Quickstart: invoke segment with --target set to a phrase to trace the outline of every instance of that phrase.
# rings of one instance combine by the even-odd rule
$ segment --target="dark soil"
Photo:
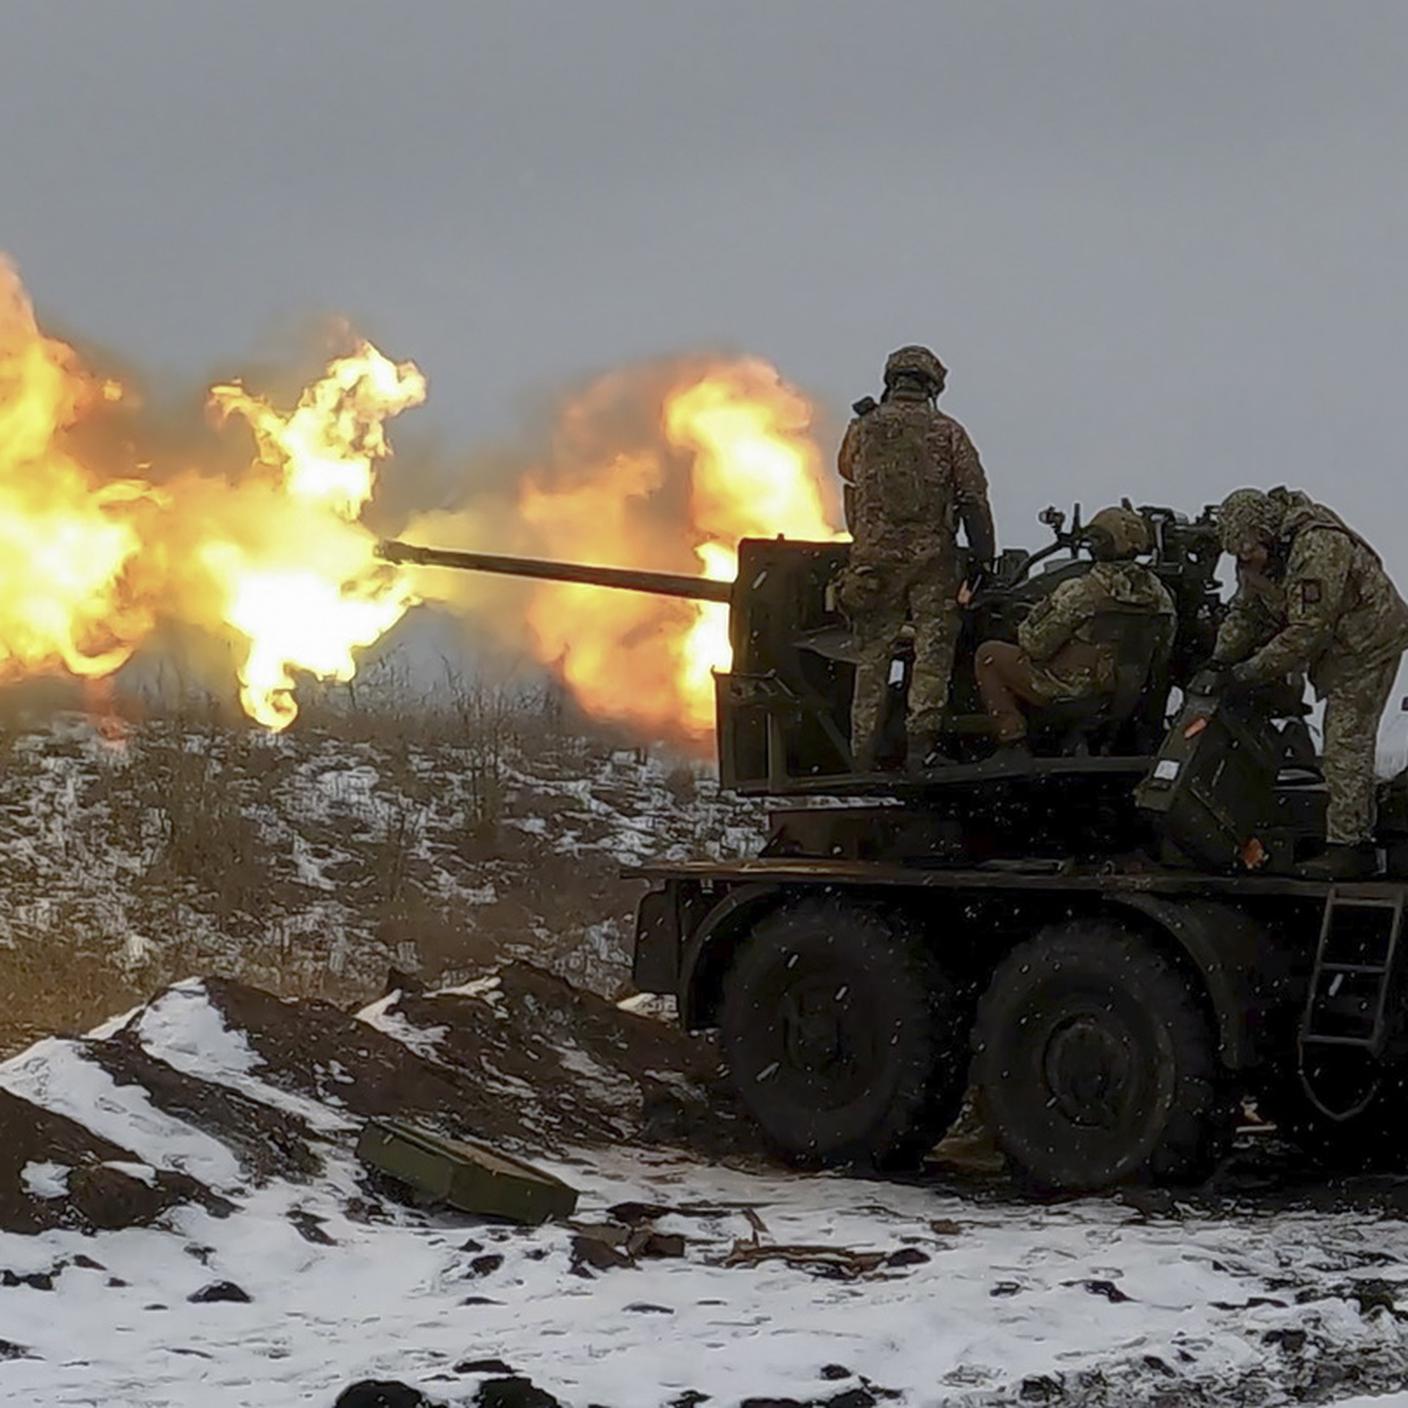
[[[74,1121],[0,1090],[0,1230],[34,1234],[54,1228],[111,1229],[150,1224],[175,1205],[195,1201],[215,1211],[228,1210],[228,1205],[197,1180],[183,1174],[158,1172],[154,1184],[107,1165],[115,1163],[142,1164],[137,1155],[95,1135]],[[38,1198],[28,1192],[21,1176],[27,1164],[54,1163],[71,1169],[64,1197]]]

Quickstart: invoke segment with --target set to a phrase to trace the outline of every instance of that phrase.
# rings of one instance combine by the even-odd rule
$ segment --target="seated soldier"
[[[1040,708],[1058,703],[1114,696],[1116,681],[1116,647],[1093,628],[1097,616],[1104,612],[1138,613],[1167,617],[1163,645],[1171,644],[1176,612],[1170,594],[1151,569],[1132,560],[1152,547],[1146,521],[1130,509],[1111,507],[1097,513],[1082,534],[1096,561],[1087,573],[1066,581],[1035,605],[1018,628],[1016,644],[990,639],[979,646],[975,664],[977,683],[1002,755],[1028,756],[1026,708]]]

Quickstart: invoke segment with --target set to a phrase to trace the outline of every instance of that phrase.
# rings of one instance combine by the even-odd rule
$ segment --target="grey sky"
[[[231,371],[309,313],[344,309],[392,354],[417,358],[433,383],[422,421],[450,443],[511,428],[522,395],[621,359],[712,344],[762,352],[840,417],[897,342],[929,340],[953,368],[946,405],[970,426],[989,466],[1004,539],[1036,540],[1031,514],[1049,500],[1095,502],[1123,492],[1193,508],[1239,483],[1293,482],[1327,498],[1379,542],[1403,583],[1408,577],[1404,458],[1408,105],[1408,6],[1398,3],[1088,1],[840,4],[836,0],[458,3],[5,3],[0,4],[0,246],[16,256],[43,314],[161,371]]]

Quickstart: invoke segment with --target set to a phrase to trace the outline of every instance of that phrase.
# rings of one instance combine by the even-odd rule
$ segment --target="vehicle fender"
[[[786,893],[783,886],[761,883],[736,886],[709,911],[685,942],[680,965],[678,996],[680,1020],[686,1030],[696,1030],[716,1024],[722,976],[730,960],[737,940],[762,914],[783,902]]]
[[[1233,905],[1205,899],[1189,899],[1145,894],[1110,895],[1112,905],[1140,913],[1173,942],[1202,977],[1218,1032],[1220,1057],[1225,1067],[1238,1072],[1254,1066],[1263,1060],[1279,1009],[1289,1000],[1291,987],[1281,969],[1276,948],[1263,926]]]

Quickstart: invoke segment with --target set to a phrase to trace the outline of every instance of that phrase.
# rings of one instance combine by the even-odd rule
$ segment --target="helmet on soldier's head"
[[[892,352],[886,362],[884,372],[884,384],[889,387],[902,376],[913,376],[926,381],[936,388],[942,388],[946,379],[947,370],[935,354],[925,346],[909,345]]]
[[[1223,550],[1234,555],[1247,543],[1269,544],[1274,541],[1279,531],[1284,511],[1265,491],[1248,488],[1234,491],[1226,497],[1217,512],[1220,539]]]
[[[1100,560],[1116,560],[1129,559],[1151,550],[1152,544],[1148,526],[1144,518],[1134,510],[1121,507],[1108,507],[1098,511],[1085,526],[1083,536],[1089,541],[1093,554]]]

